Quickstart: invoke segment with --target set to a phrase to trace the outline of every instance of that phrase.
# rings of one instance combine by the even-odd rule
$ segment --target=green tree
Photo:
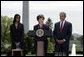
[[[12,25],[13,18],[10,18],[6,16],[1,16],[1,49],[4,50],[6,50],[3,48],[10,48],[8,46],[10,45],[6,45],[11,43],[10,36],[10,29],[9,31],[10,27],[11,23]]]
[[[48,38],[48,51],[46,52],[51,53],[55,52],[54,51],[54,45],[50,40],[50,38]]]
[[[70,40],[74,40],[73,34],[72,36],[71,34]]]
[[[52,20],[49,18],[48,19],[46,22],[46,24],[52,31],[53,25]]]
[[[10,43],[10,39],[9,41],[10,37],[10,30],[9,32],[10,26],[12,23],[13,18],[10,18],[6,16],[1,16],[1,41],[6,43]]]
[[[50,53],[53,53],[54,49],[54,46],[55,42],[53,37],[49,38],[48,39],[48,51],[46,52]],[[51,31],[53,27],[53,23],[51,19],[49,17],[47,21],[46,20],[46,24],[50,29]]]
[[[34,50],[34,38],[29,36],[28,37],[28,33],[25,33],[24,36],[24,42],[26,54],[28,53],[32,53]]]
[[[46,24],[52,31],[53,25],[53,23],[50,17],[49,17],[47,21],[46,20]],[[50,37],[50,42],[52,42],[54,44],[55,43],[54,38],[53,36],[51,39]]]
[[[76,39],[79,40],[81,42],[81,46],[83,46],[83,35],[78,38]]]

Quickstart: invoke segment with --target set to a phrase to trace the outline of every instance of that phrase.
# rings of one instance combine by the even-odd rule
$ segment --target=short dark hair
[[[60,14],[64,14],[64,15],[66,19],[66,13],[64,12],[60,12]]]
[[[45,19],[43,14],[39,14],[37,17],[37,21],[41,18],[43,18],[43,21]]]
[[[16,17],[19,16],[19,24],[20,22],[20,15],[19,14],[15,14],[13,22],[14,24],[16,21]]]

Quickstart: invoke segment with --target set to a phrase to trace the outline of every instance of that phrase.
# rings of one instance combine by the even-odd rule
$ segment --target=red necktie
[[[63,21],[62,21],[60,29],[60,32],[62,32],[63,26]]]

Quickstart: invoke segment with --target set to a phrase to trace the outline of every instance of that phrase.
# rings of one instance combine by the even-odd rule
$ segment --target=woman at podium
[[[39,38],[38,37],[34,37],[35,43],[34,44],[35,52],[37,55],[38,57],[37,50],[38,46],[37,48],[37,42],[39,41],[43,41],[44,42],[43,46],[43,50],[44,54],[42,55],[46,56],[47,55],[47,51],[48,43],[47,37]],[[36,31],[38,29],[49,30],[49,27],[48,26],[44,24],[44,18],[45,20],[44,15],[41,14],[37,16],[37,18],[38,24],[34,26],[34,30]],[[41,44],[40,43],[40,45],[41,45]],[[39,47],[40,47],[40,46],[39,45]]]

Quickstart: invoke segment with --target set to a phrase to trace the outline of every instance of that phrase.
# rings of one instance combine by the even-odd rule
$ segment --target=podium
[[[39,56],[44,56],[44,42],[40,39],[44,39],[46,37],[52,37],[52,32],[53,31],[49,30],[37,29],[36,31],[34,30],[30,30],[28,33],[29,36],[38,38],[37,45],[37,50],[36,55]]]
[[[12,56],[14,56],[14,52],[20,51],[22,57],[23,55],[23,49],[12,49]]]

